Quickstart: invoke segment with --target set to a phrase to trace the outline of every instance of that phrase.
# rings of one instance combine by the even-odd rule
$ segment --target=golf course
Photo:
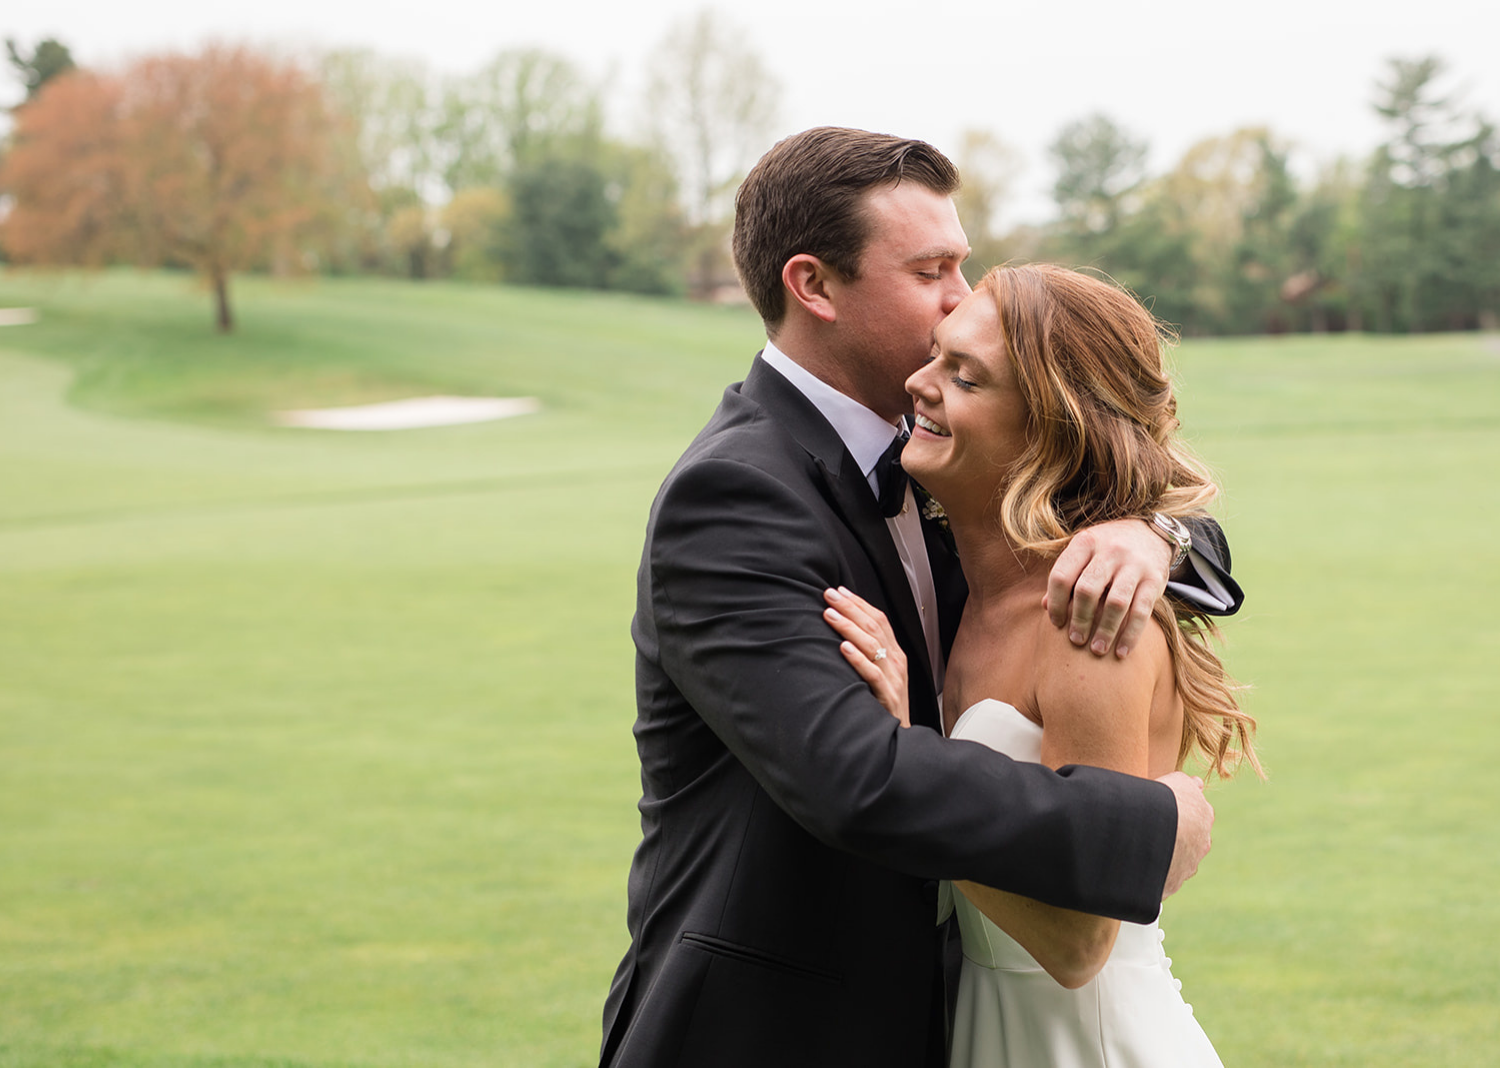
[[[34,309],[0,328],[0,1068],[583,1068],[596,1062],[602,1000],[625,945],[625,874],[639,835],[630,626],[641,537],[655,488],[765,337],[751,310],[594,292],[390,280],[234,278],[237,332],[214,333],[208,296],[188,275],[166,272],[36,273],[0,269],[0,309]],[[1225,487],[1217,506],[1247,606],[1223,627],[1223,655],[1258,723],[1267,782],[1250,775],[1208,787],[1218,813],[1212,854],[1163,914],[1173,971],[1227,1066],[1492,1066],[1500,1043],[1500,606],[1500,334],[1190,338],[1172,352],[1186,437]],[[274,413],[436,396],[535,398],[533,413],[465,425],[359,432],[283,427]]]

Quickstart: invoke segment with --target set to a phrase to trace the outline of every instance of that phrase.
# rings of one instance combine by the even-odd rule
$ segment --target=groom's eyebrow
[[[950,247],[934,247],[924,250],[910,257],[908,262],[913,263],[937,260],[955,259],[961,262],[967,258],[969,254],[968,250],[959,251]]]

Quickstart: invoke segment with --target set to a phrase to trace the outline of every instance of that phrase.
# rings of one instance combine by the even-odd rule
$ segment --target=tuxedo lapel
[[[895,547],[889,528],[861,474],[857,480],[842,477],[818,458],[816,462],[832,500],[876,567],[890,608],[893,628],[907,649],[913,677],[920,671],[922,677],[930,680],[933,675],[920,618],[901,559]],[[845,469],[854,467],[851,459]]]
[[[874,565],[883,591],[891,625],[908,656],[912,721],[940,730],[940,719],[931,683],[933,675],[919,613],[906,574],[885,519],[864,476],[836,432],[814,405],[780,374],[757,358],[742,388],[742,393],[770,410],[785,429],[811,456],[830,501]]]
[[[938,520],[926,518],[924,513],[922,525],[936,595],[940,635],[940,651],[945,658],[949,655],[967,596],[967,584],[956,553],[951,535]]]

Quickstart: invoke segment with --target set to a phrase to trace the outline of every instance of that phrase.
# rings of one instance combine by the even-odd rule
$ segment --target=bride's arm
[[[1088,764],[1143,776],[1148,774],[1153,703],[1158,686],[1171,684],[1170,661],[1164,635],[1153,622],[1142,636],[1137,652],[1126,660],[1095,656],[1070,644],[1065,632],[1042,626],[1037,667],[1037,707],[1043,722],[1041,762],[1053,768],[1071,764]],[[975,906],[1027,950],[1058,983],[1072,990],[1089,981],[1106,962],[1118,931],[1118,921],[1042,904],[1038,901],[968,882],[956,885]]]

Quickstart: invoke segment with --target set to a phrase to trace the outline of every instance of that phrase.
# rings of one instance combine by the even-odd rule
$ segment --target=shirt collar
[[[866,478],[870,480],[875,465],[897,435],[899,428],[864,406],[815,376],[768,340],[761,355],[762,359],[781,374],[811,402],[834,428]]]

